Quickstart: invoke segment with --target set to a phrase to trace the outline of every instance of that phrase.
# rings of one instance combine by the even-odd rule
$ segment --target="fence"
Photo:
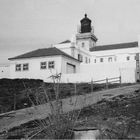
[[[108,89],[108,85],[114,83],[120,83],[121,86],[121,76],[113,78],[108,78],[100,80],[95,81],[91,80],[91,89],[94,89],[92,88],[94,83],[98,83],[98,85],[101,81],[101,83],[105,83],[106,87],[106,89]]]

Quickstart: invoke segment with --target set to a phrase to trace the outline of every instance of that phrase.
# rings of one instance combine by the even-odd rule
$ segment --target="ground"
[[[85,127],[90,126],[95,127],[101,131],[102,133],[102,137],[105,138],[133,138],[140,137],[138,131],[140,128],[140,113],[139,115],[140,109],[140,85],[136,85],[130,86],[114,89],[101,91],[96,93],[92,94],[96,100],[96,102],[85,107],[80,111],[80,116],[79,116],[77,121],[76,126],[80,126]],[[1,133],[1,137],[13,137],[13,139],[15,134],[16,138],[18,138],[17,134],[21,137],[25,137],[25,134],[30,136],[34,129],[35,132],[36,130],[35,120],[30,122],[26,123],[17,127],[15,127],[9,131],[6,135],[3,133]],[[43,132],[33,137],[36,138],[43,138]]]

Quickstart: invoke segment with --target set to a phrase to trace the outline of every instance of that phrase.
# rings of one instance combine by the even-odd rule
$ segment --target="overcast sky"
[[[80,21],[84,16],[85,12],[91,20],[94,27],[95,33],[98,39],[97,45],[104,44],[110,44],[115,43],[136,41],[138,40],[138,36],[140,33],[140,0],[0,0],[0,63],[8,63],[8,58],[39,48],[44,48],[50,46],[51,44],[55,44],[70,38],[77,31],[77,27],[80,23]]]

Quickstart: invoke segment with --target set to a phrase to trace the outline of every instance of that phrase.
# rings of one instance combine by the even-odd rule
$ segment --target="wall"
[[[86,49],[87,47],[90,48],[88,47],[89,41],[87,41],[89,40],[85,41],[85,47],[83,48],[80,43],[80,45],[78,44],[77,46],[74,42],[73,44],[70,43],[58,44],[54,46],[57,47],[57,48],[71,56],[72,56],[72,50],[71,46],[74,46],[74,56],[73,57],[77,59],[78,59],[78,54],[81,54],[83,57],[83,63],[85,63],[85,57],[89,58],[87,59],[89,60],[91,56],[89,50],[90,49]],[[81,44],[83,42],[82,40]]]
[[[125,54],[129,53],[129,54],[133,53],[137,53],[140,52],[140,47],[135,47],[133,48],[118,49],[115,49],[109,50],[97,51],[91,52],[92,55],[95,56],[93,55],[98,56],[110,55],[115,54]]]
[[[61,44],[57,44],[53,46],[55,47],[66,53],[71,56],[71,50],[70,46],[71,48],[71,43],[65,43]]]
[[[123,63],[119,63],[101,64],[81,64],[80,67],[80,72],[76,74],[66,74],[62,76],[64,82],[90,82],[91,80],[96,81],[96,80],[100,80],[108,78],[112,78],[121,76],[122,78],[122,83],[125,83],[129,82],[131,83],[135,82],[135,76],[136,64],[133,62],[125,62]]]
[[[41,79],[50,81],[52,80],[48,77],[53,74],[51,73],[56,73],[57,71],[57,73],[61,72],[61,67],[62,69],[61,65],[62,57],[60,56],[52,56],[54,57],[49,57],[35,58],[25,59],[15,60],[11,61],[10,66],[10,77],[13,78],[26,78]],[[48,69],[40,69],[40,62],[44,62],[44,61],[48,62],[49,61],[55,61],[55,69],[51,71],[51,70],[47,68]],[[15,71],[15,65],[18,64],[22,64],[24,63],[29,63],[29,70],[27,71]]]
[[[9,65],[0,65],[0,79],[3,78],[9,78],[10,76],[10,69]]]
[[[90,39],[80,39],[78,40],[77,41],[77,47],[78,45],[81,49],[82,47],[82,43],[84,43],[84,45],[83,49],[87,50],[88,51],[89,51],[90,41]]]
[[[11,61],[10,66],[10,78],[25,78],[40,79],[44,80],[46,82],[52,82],[52,79],[48,77],[50,77],[50,76],[55,74],[58,73],[66,73],[67,66],[67,62],[68,63],[72,64],[76,66],[76,72],[79,72],[80,64],[81,63],[76,60],[72,59],[71,59],[67,57],[61,56],[53,56],[49,57],[35,58],[26,59],[23,59]],[[40,62],[44,62],[44,61],[48,62],[49,61],[55,61],[55,69],[51,69],[51,70],[47,68],[48,69],[40,69]],[[24,63],[29,63],[29,70],[27,71],[15,71],[15,65],[18,64],[22,64]]]
[[[86,63],[85,60],[86,56],[88,58],[88,62],[89,64],[89,59],[91,59],[91,57],[90,53],[85,50],[81,48],[80,49],[76,48],[75,49],[75,55],[77,60],[78,58],[78,54],[82,55],[83,59],[83,62],[80,63]]]
[[[119,49],[110,50],[100,51],[91,52],[92,58],[92,59],[91,63],[95,63],[94,61],[95,58],[97,61],[96,63],[100,63],[100,58],[103,58],[104,59],[104,63],[108,63],[108,58],[111,57],[113,58],[113,61],[115,61],[115,57],[116,57],[116,61],[119,62],[127,62],[126,57],[128,56],[130,57],[130,61],[135,61],[135,57],[136,53],[137,53],[139,52],[140,54],[140,49],[139,47],[135,47],[135,48]]]
[[[83,42],[85,43],[85,47],[84,48],[89,51],[90,48],[95,46],[96,42],[92,40],[95,40],[93,39],[95,36],[93,32],[88,32],[90,33],[78,33],[76,36],[77,41],[76,39],[76,41],[78,46],[81,47]]]
[[[62,74],[62,76],[61,81],[64,82],[89,82],[92,80],[94,81],[109,78],[118,77],[121,75],[123,84],[124,83],[128,83],[128,82],[132,83],[135,82],[135,77],[136,63],[132,61],[126,62],[120,62],[116,63],[116,62],[109,63],[87,64],[81,64],[77,61],[66,57],[62,57],[59,56],[55,57],[42,58],[34,59],[28,59],[15,61],[11,61],[10,72],[11,78],[27,78],[42,79],[47,82],[52,82],[52,79],[49,79],[48,77],[53,74],[55,74],[61,72]],[[40,67],[40,62],[42,62],[43,61],[55,61],[55,67],[56,69],[52,71],[52,74],[49,69],[43,70],[41,70]],[[15,64],[19,64],[17,63],[29,63],[29,71],[16,72],[15,69]],[[67,74],[66,70],[67,64],[68,63],[69,63],[73,65],[76,65],[76,73],[74,74]]]
[[[69,63],[76,66],[76,73],[79,73],[80,69],[80,62],[76,60],[71,59],[66,57],[63,57],[62,61],[62,65],[60,66],[62,66],[61,70],[62,68],[62,73],[65,74],[67,74],[66,68],[67,70],[66,66],[67,68],[67,63]]]

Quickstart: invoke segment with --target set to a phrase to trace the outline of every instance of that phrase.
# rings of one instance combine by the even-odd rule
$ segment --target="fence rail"
[[[118,77],[108,78],[95,81],[91,80],[92,81],[88,84],[91,84],[91,88],[92,88],[94,83],[99,84],[100,84],[100,82],[107,84],[106,85],[106,89],[108,89],[108,85],[114,83],[120,83],[121,86],[121,76]]]

